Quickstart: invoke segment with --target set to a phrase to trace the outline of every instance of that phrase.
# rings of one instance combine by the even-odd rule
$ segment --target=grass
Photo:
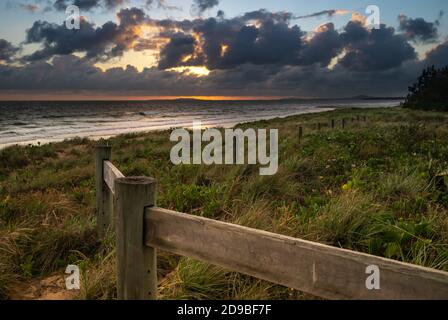
[[[350,109],[245,124],[240,127],[279,128],[279,172],[273,176],[260,177],[257,166],[173,166],[169,160],[170,149],[169,132],[121,135],[107,141],[113,146],[113,162],[126,176],[143,175],[155,177],[159,182],[158,206],[345,248],[448,271],[448,187],[436,175],[448,167],[448,116],[442,113],[413,111],[395,108],[363,110]],[[98,240],[95,233],[95,204],[93,150],[95,143],[86,139],[76,139],[41,146],[10,147],[0,151],[0,298],[6,299],[11,289],[21,283],[57,272],[61,273],[68,264],[80,265],[82,273],[82,288],[79,299],[115,299],[115,267],[114,234]],[[302,293],[190,259],[159,252],[159,296],[163,299],[303,299],[312,298]],[[328,125],[318,132],[315,123],[329,124],[331,119],[354,118],[367,115],[367,122],[348,121],[347,128],[331,130]],[[299,142],[298,126],[304,127],[305,137]]]

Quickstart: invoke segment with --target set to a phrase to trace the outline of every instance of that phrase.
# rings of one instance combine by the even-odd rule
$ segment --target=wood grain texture
[[[152,300],[156,299],[157,289],[157,280],[156,249],[144,245],[144,216],[146,207],[155,206],[156,188],[156,180],[144,177],[129,177],[127,178],[120,178],[115,180],[115,205],[117,248],[117,295],[119,300]]]
[[[123,178],[125,176],[109,161],[104,161],[103,172],[104,181],[108,187],[112,194],[115,194],[115,180],[119,178]]]
[[[110,225],[111,209],[112,196],[109,191],[104,181],[103,170],[104,162],[111,159],[111,146],[97,146],[95,149],[95,161],[96,169],[95,174],[96,194],[97,216],[97,227],[98,235],[101,239],[105,234]]]
[[[145,219],[145,241],[146,245],[204,261],[229,269],[325,298],[333,299],[448,299],[448,273],[356,252],[244,227],[180,213],[158,208],[147,208]],[[368,290],[366,286],[367,277],[366,268],[371,265],[377,265],[380,270],[380,290]]]

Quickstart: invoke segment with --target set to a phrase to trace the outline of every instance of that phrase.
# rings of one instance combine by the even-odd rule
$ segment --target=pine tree
[[[437,70],[434,66],[432,66],[425,69],[415,83],[409,87],[409,92],[403,105],[404,107],[414,109],[439,110],[448,111],[448,66]]]

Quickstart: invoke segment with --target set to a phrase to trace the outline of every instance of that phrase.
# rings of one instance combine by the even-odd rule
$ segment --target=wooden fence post
[[[237,138],[238,137],[234,136],[232,141],[233,145],[233,164],[236,165],[237,163]]]
[[[155,300],[157,293],[157,276],[156,249],[144,245],[144,217],[146,208],[155,206],[156,200],[156,182],[154,179],[145,177],[127,177],[115,180],[115,203],[116,223],[117,245],[117,296],[119,300]]]
[[[318,123],[318,131],[321,131],[322,126],[321,123]]]
[[[342,120],[342,129],[345,129],[346,121],[346,120],[344,117]]]
[[[335,121],[333,118],[331,121],[331,125],[332,129],[335,129]]]
[[[301,125],[299,128],[299,143],[301,143],[303,136],[303,128]]]
[[[111,159],[111,146],[96,146],[95,149],[95,159],[96,171],[95,175],[96,185],[96,194],[97,216],[97,227],[98,235],[101,239],[105,234],[110,225],[111,217],[112,213],[111,211],[112,195],[104,181],[103,172],[103,168],[104,162]]]

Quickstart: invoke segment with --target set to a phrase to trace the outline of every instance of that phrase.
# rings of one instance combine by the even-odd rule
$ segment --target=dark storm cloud
[[[140,94],[155,95],[257,95],[261,92],[265,95],[282,95],[347,97],[356,95],[360,93],[384,95],[395,95],[404,94],[408,85],[412,83],[422,68],[422,64],[409,61],[404,66],[388,70],[371,72],[367,73],[349,70],[341,67],[334,70],[323,68],[315,64],[308,66],[287,66],[273,65],[261,67],[251,64],[246,64],[234,69],[213,71],[208,77],[196,77],[183,73],[171,72],[149,67],[141,72],[130,66],[124,69],[118,68],[113,68],[104,72],[87,61],[70,55],[56,57],[51,64],[42,61],[34,62],[22,67],[0,65],[0,90],[83,90],[132,93],[139,90]]]
[[[399,19],[399,30],[403,32],[407,39],[417,42],[421,42],[426,43],[434,42],[439,38],[438,31],[439,21],[437,20],[434,22],[428,22],[421,18],[412,19],[404,15],[400,15],[398,19]]]
[[[443,67],[448,65],[448,41],[446,41],[435,48],[431,50],[427,53],[427,57],[425,61],[427,65],[434,65],[437,67]]]
[[[76,5],[81,10],[90,10],[101,5],[101,0],[56,0],[53,5],[55,9],[61,11],[65,11],[68,6],[71,5]]]
[[[127,0],[55,0],[52,6],[55,9],[59,11],[65,11],[68,5],[75,5],[79,7],[79,9],[87,11],[98,8],[103,8],[111,10],[123,6]],[[166,0],[141,0],[141,5],[149,9],[156,5],[158,8],[170,10],[179,8],[169,5]]]
[[[293,17],[293,14],[289,12],[284,11],[276,12],[270,12],[264,9],[248,12],[241,16],[233,19],[231,21],[237,22],[238,21],[246,22],[251,20],[270,21],[278,22],[289,23]]]
[[[3,39],[0,39],[0,61],[7,61],[5,62],[11,61],[15,54],[20,50],[19,48],[14,46],[9,42]]]
[[[202,59],[197,59],[196,62],[206,61],[206,66],[210,69],[229,69],[242,64],[251,63],[256,65],[271,64],[297,64],[299,52],[301,48],[301,38],[304,34],[298,26],[289,27],[288,22],[291,17],[289,13],[270,13],[264,10],[247,13],[243,16],[232,19],[211,18],[204,20],[200,19],[188,22],[180,22],[166,21],[158,23],[168,28],[180,28],[186,31],[193,31],[201,36],[203,42],[200,49],[203,55]],[[177,62],[171,59],[169,67],[179,66],[183,65],[182,56],[178,56]],[[178,50],[173,46],[165,48],[164,55],[168,55],[170,50]],[[248,24],[252,22],[259,25]],[[177,56],[173,53],[172,57]]]
[[[147,9],[151,9],[155,5],[158,7],[156,8],[167,10],[176,10],[180,11],[183,10],[179,7],[171,5],[165,0],[146,0],[144,1],[144,5]]]
[[[210,70],[223,69],[231,69],[243,64],[268,65],[272,64],[305,66],[317,63],[325,67],[344,50],[345,54],[340,63],[348,69],[368,71],[377,69],[385,70],[399,66],[405,61],[415,59],[416,55],[414,48],[409,44],[404,36],[396,33],[394,28],[388,28],[383,25],[380,29],[369,30],[357,22],[350,21],[342,32],[338,32],[331,23],[322,26],[310,37],[305,38],[305,33],[296,25],[291,25],[292,14],[286,12],[272,13],[262,10],[247,13],[239,17],[231,19],[214,18],[193,20],[187,23],[183,22],[164,21],[164,28],[180,28],[186,32],[193,31],[201,36],[200,51],[204,57],[195,60],[198,64],[206,60],[206,65]],[[165,59],[159,67],[172,67],[185,65],[183,59],[185,55],[171,54],[172,58],[177,57],[177,61],[171,58],[167,65]],[[164,55],[168,55],[170,50],[177,50],[176,46],[170,46],[164,51]]]
[[[310,14],[306,15],[298,16],[294,18],[299,19],[303,19],[317,17],[324,16],[331,17],[337,14],[346,14],[349,12],[345,10],[334,9],[330,9],[328,10],[324,10]]]
[[[345,45],[353,45],[358,43],[367,42],[369,39],[369,35],[370,31],[364,27],[358,22],[352,21],[351,21],[347,23],[347,24],[344,28],[344,30],[342,34],[341,33],[341,38]]]
[[[281,22],[289,24],[294,15],[288,12],[270,12],[264,9],[260,9],[260,10],[248,12],[240,16],[230,19],[225,19],[223,12],[218,13],[217,17],[215,18],[204,19],[200,18],[189,20],[175,20],[171,19],[151,20],[150,23],[155,26],[163,28],[165,33],[172,29],[180,29],[185,32],[191,32],[198,28],[200,28],[208,23],[219,23],[222,29],[233,33],[241,28],[250,22],[257,21],[263,22],[268,21]]]
[[[419,64],[412,61],[408,61],[403,66],[387,70],[380,70],[366,73],[347,69],[340,66],[332,70],[315,65],[304,67],[299,66],[293,67],[286,67],[271,79],[271,91],[287,95],[289,90],[299,96],[344,97],[352,97],[361,94],[384,96],[388,95],[393,96],[397,96],[405,94],[408,86],[413,82],[418,74],[421,70]]]
[[[125,1],[123,0],[105,0],[105,4],[106,8],[111,9],[118,7],[124,4]]]
[[[144,91],[149,94],[164,95],[170,95],[174,93],[188,95],[201,89],[200,83],[201,79],[183,74],[158,70],[157,68],[148,68],[140,72],[130,65],[126,69],[114,68],[104,71],[94,66],[88,61],[71,55],[55,57],[51,64],[43,61],[38,61],[19,67],[0,65],[0,90],[101,90],[117,92],[121,90],[126,91]]]
[[[194,54],[196,40],[190,35],[182,33],[175,33],[172,37],[169,43],[161,50],[160,54],[159,69],[167,69],[180,64],[179,62],[187,56]],[[193,63],[189,61],[188,65],[193,64]],[[194,63],[195,65],[199,63]]]
[[[345,29],[344,33],[341,35],[345,42],[345,48],[347,52],[340,62],[345,67],[352,70],[361,71],[373,71],[390,69],[401,66],[404,61],[416,59],[417,56],[415,50],[406,40],[404,36],[396,34],[394,28],[388,27],[381,25],[380,29],[373,29],[366,33],[361,25],[357,23],[350,22]]]
[[[145,14],[142,10],[135,8],[121,10],[117,15],[120,21],[118,25],[112,22],[106,22],[102,27],[98,27],[82,18],[79,31],[75,29],[71,30],[67,29],[64,22],[61,25],[40,21],[35,22],[31,28],[27,30],[26,43],[41,43],[43,48],[25,57],[24,60],[31,61],[50,58],[55,55],[66,55],[78,52],[85,53],[87,59],[103,60],[113,57],[121,56],[125,51],[129,49],[133,42],[138,40],[139,37],[134,28],[143,22],[147,18]]]
[[[332,23],[323,24],[313,32],[304,33],[299,26],[292,23],[294,16],[288,12],[253,11],[233,18],[226,18],[223,13],[214,18],[185,20],[163,19],[150,19],[141,9],[134,8],[118,11],[119,22],[107,22],[100,27],[83,19],[80,30],[67,30],[64,24],[58,25],[38,20],[27,32],[27,43],[41,44],[42,48],[25,57],[23,66],[0,64],[0,89],[7,90],[63,90],[140,91],[149,95],[260,95],[288,95],[348,97],[360,94],[397,95],[403,94],[425,65],[434,64],[440,65],[448,61],[448,44],[444,43],[430,51],[425,60],[419,61],[414,49],[405,35],[383,25],[380,29],[368,29],[358,22],[351,21],[341,30],[336,30]],[[134,67],[114,68],[104,71],[94,66],[97,61],[121,56],[125,51],[152,49],[160,48],[158,65],[139,72]],[[180,66],[206,66],[211,72],[208,76],[198,77],[185,72],[181,73],[168,70]],[[155,34],[150,38],[141,38],[140,25],[152,26]],[[18,51],[10,51],[3,60],[8,60]],[[82,53],[84,58],[74,57],[74,53]]]
[[[193,10],[197,10],[200,13],[202,13],[207,10],[219,5],[219,0],[194,0],[193,3]]]
[[[132,7],[134,8],[123,9],[118,12],[117,15],[120,21],[120,26],[124,28],[131,26],[137,26],[141,24],[147,20],[148,18],[145,12],[142,10],[138,8]]]
[[[207,57],[207,66],[211,69],[229,69],[242,64],[251,63],[256,65],[277,64],[293,64],[297,63],[299,53],[302,46],[301,38],[304,34],[298,26],[289,27],[285,22],[277,22],[271,19],[259,20],[260,26],[258,27],[251,25],[234,29],[232,24],[218,22],[211,18],[206,24],[195,29],[198,32],[203,36],[204,40],[203,49]],[[227,51],[223,53],[222,48],[223,45],[228,47]]]
[[[324,67],[328,66],[332,59],[340,53],[343,47],[343,42],[339,33],[335,29],[333,23],[329,23],[320,27],[318,32],[305,44],[303,50],[301,50],[299,59],[300,65],[309,65],[317,63]]]

